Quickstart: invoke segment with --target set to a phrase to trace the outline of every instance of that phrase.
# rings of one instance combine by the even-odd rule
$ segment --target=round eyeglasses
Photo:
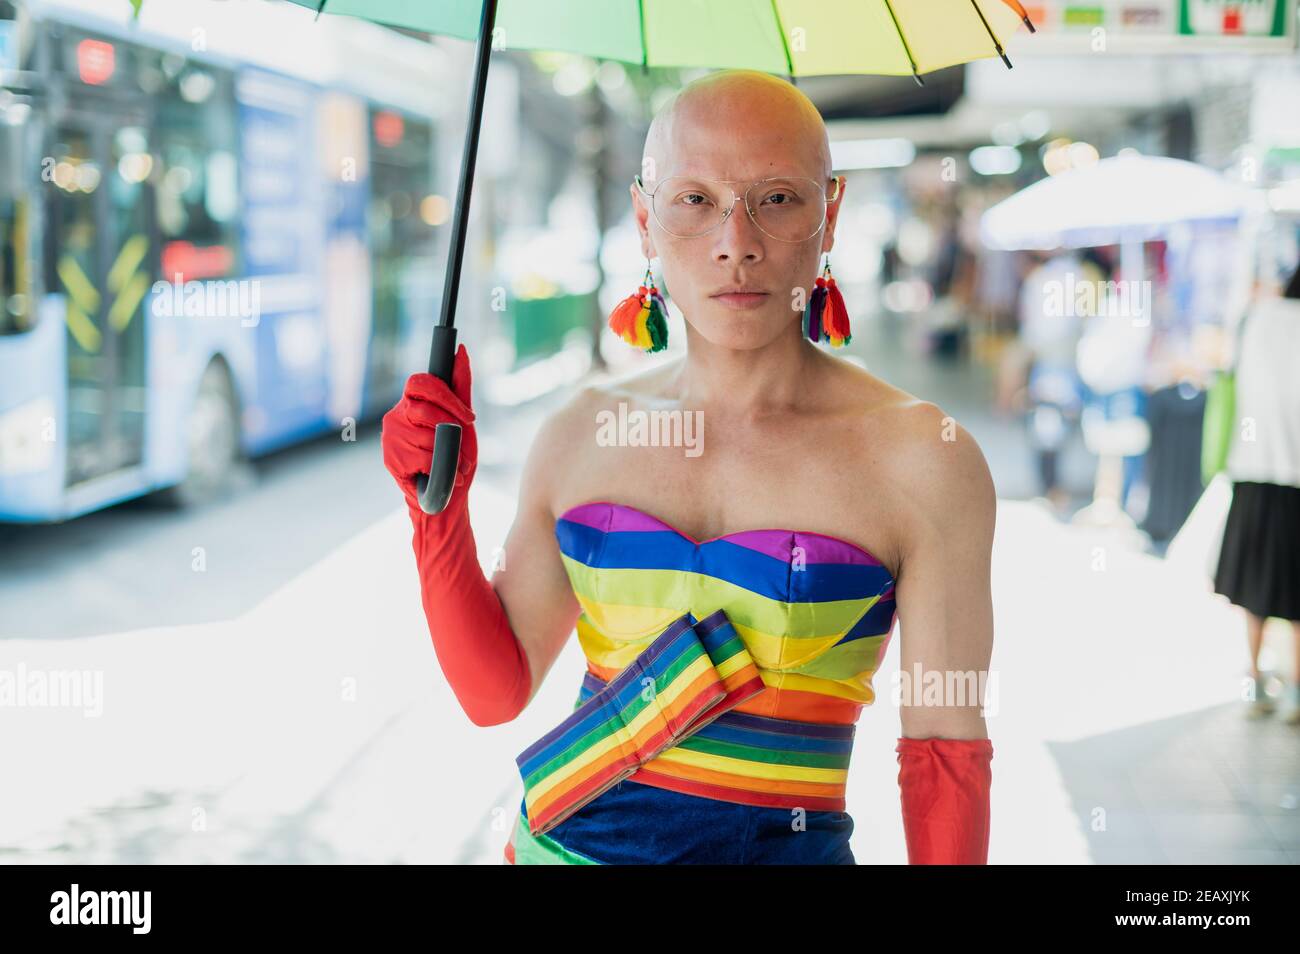
[[[793,243],[805,241],[818,233],[826,221],[827,205],[838,198],[841,180],[838,175],[834,179],[834,193],[828,197],[822,185],[815,179],[803,177],[773,177],[752,182],[743,193],[746,209],[752,221],[765,234],[779,241]],[[660,181],[652,191],[647,191],[639,175],[634,178],[635,186],[649,199],[652,213],[663,231],[678,237],[689,238],[701,236],[722,225],[731,214],[739,197],[730,183],[744,180],[720,180],[694,176],[673,176]]]

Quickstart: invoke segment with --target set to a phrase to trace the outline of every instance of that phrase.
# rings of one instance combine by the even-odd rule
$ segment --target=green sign
[[[1282,37],[1286,35],[1286,15],[1291,5],[1290,0],[1179,0],[1179,34],[1189,36],[1242,37]]]

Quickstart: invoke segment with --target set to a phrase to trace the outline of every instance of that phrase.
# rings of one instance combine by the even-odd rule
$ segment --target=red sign
[[[373,125],[376,141],[385,148],[390,148],[401,142],[404,134],[404,121],[400,114],[389,111],[382,111],[375,114]]]
[[[115,69],[115,50],[112,44],[101,40],[85,39],[77,44],[77,62],[79,75],[82,82],[91,85],[101,85],[111,78]]]
[[[161,270],[164,280],[180,282],[224,276],[233,268],[234,263],[232,251],[224,246],[197,246],[184,240],[175,240],[164,245],[161,256]]]

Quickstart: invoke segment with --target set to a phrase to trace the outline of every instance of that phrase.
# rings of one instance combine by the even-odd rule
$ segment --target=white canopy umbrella
[[[1101,160],[1090,167],[1069,170],[1036,182],[988,209],[981,218],[981,239],[991,248],[1007,250],[1082,247],[1139,242],[1163,237],[1169,227],[1179,223],[1230,222],[1239,219],[1248,206],[1249,192],[1202,165],[1165,157],[1126,155]]]

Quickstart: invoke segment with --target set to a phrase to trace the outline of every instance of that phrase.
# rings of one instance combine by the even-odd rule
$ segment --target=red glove
[[[461,706],[475,725],[488,726],[510,721],[520,713],[531,696],[532,678],[526,653],[513,632],[499,597],[481,568],[468,513],[468,491],[477,466],[477,444],[471,400],[471,372],[467,350],[461,344],[455,356],[452,387],[429,372],[410,375],[402,398],[382,419],[383,462],[404,493],[414,530],[413,543],[421,585],[423,605],[438,661]],[[436,424],[455,422],[463,427],[459,465],[449,504],[441,514],[429,515],[420,509],[414,476],[429,471]]]
[[[899,738],[897,746],[902,812],[909,864],[987,864],[990,827],[990,802],[992,742],[988,739]]]

